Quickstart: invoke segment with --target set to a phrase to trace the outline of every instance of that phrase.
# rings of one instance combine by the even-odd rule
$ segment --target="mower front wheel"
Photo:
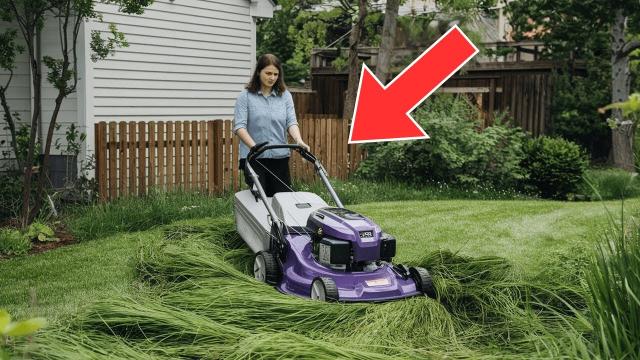
[[[254,276],[256,280],[272,285],[276,285],[280,282],[281,274],[280,267],[275,256],[271,253],[267,251],[262,251],[257,253],[254,259]]]
[[[436,290],[431,276],[427,270],[421,267],[409,267],[409,274],[416,284],[416,289],[431,298],[436,298]]]
[[[311,291],[310,296],[312,300],[316,300],[330,302],[334,302],[339,300],[338,288],[334,281],[330,278],[326,277],[318,277],[313,280],[311,287]]]

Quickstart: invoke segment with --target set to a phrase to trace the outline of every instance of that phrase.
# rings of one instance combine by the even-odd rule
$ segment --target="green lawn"
[[[465,255],[476,256],[495,255],[509,259],[525,275],[534,275],[544,268],[551,256],[564,252],[571,252],[581,247],[591,251],[594,238],[602,234],[610,221],[609,212],[617,222],[620,217],[621,202],[617,201],[601,202],[512,201],[489,201],[451,200],[447,201],[373,203],[349,206],[354,210],[369,216],[386,231],[398,239],[398,260],[410,259],[417,255],[440,249],[445,249]],[[625,201],[626,214],[630,215],[640,209],[640,198]]]
[[[570,254],[577,248],[591,249],[592,241],[603,231],[609,220],[605,206],[617,217],[620,209],[620,202],[605,202],[573,203],[545,201],[484,201],[452,200],[448,201],[414,201],[374,203],[355,205],[349,207],[370,217],[398,239],[398,261],[407,261],[436,249],[446,249],[472,256],[495,255],[508,258],[524,276],[533,276],[560,252]],[[154,241],[161,237],[161,231],[156,229],[134,233],[121,233],[104,238],[66,247],[38,255],[20,257],[0,262],[0,308],[6,308],[17,318],[39,315],[54,320],[63,319],[75,313],[79,306],[122,292],[131,292],[134,288],[134,262],[139,243]],[[640,207],[640,198],[624,202],[629,214]],[[31,303],[31,291],[36,293],[35,307]]]
[[[130,291],[135,277],[134,270],[135,255],[140,243],[154,241],[162,235],[159,230],[128,234],[124,233],[97,240],[68,246],[44,253],[31,256],[26,256],[0,261],[0,308],[5,308],[17,319],[35,316],[43,316],[54,322],[76,313],[78,307],[115,294]],[[32,294],[35,294],[36,301],[32,302]]]

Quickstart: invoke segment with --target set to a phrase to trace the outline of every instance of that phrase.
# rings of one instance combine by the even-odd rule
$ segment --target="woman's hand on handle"
[[[289,133],[296,143],[298,145],[302,147],[307,151],[310,151],[310,148],[302,139],[298,125],[293,125],[288,128]]]

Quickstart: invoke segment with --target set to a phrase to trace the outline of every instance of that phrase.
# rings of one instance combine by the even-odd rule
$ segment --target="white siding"
[[[125,34],[130,47],[116,50],[115,55],[94,63],[89,62],[88,76],[92,85],[87,94],[88,111],[93,123],[100,121],[141,120],[200,120],[232,117],[235,98],[249,79],[255,45],[249,0],[214,1],[204,0],[158,0],[140,16],[119,14],[115,6],[100,4],[96,7],[104,16],[104,23],[92,22],[90,28],[108,34],[108,24],[112,22]]]
[[[13,77],[7,91],[8,102],[10,107],[11,113],[18,113],[21,123],[16,126],[18,127],[23,124],[28,124],[31,119],[31,85],[30,70],[28,60],[28,56],[25,49],[25,53],[17,55],[16,60]],[[4,112],[0,106],[0,142],[5,141],[4,145],[0,145],[0,171],[7,165],[14,163],[11,160],[5,159],[2,153],[11,149],[10,143],[11,139],[9,130],[5,128],[7,124],[4,118]],[[0,83],[4,87],[9,77],[9,73],[0,69]],[[0,22],[0,32],[3,32],[10,27],[8,23]],[[24,46],[24,42],[21,37],[18,31],[17,42]],[[14,158],[14,152],[10,151],[10,158]]]

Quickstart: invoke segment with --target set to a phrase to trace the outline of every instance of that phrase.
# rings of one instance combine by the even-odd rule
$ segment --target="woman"
[[[270,144],[287,144],[287,131],[297,144],[309,150],[309,146],[303,142],[297,122],[291,93],[286,89],[282,67],[278,58],[271,54],[264,54],[258,60],[255,70],[249,83],[236,99],[233,131],[241,140],[239,153],[240,157],[240,169],[244,170],[244,166],[249,149],[261,143],[266,142]],[[267,196],[270,197],[279,192],[291,191],[291,183],[288,163],[290,154],[290,149],[273,149],[263,152],[251,165],[258,175]],[[252,184],[251,179],[245,170],[245,180],[250,188]]]

